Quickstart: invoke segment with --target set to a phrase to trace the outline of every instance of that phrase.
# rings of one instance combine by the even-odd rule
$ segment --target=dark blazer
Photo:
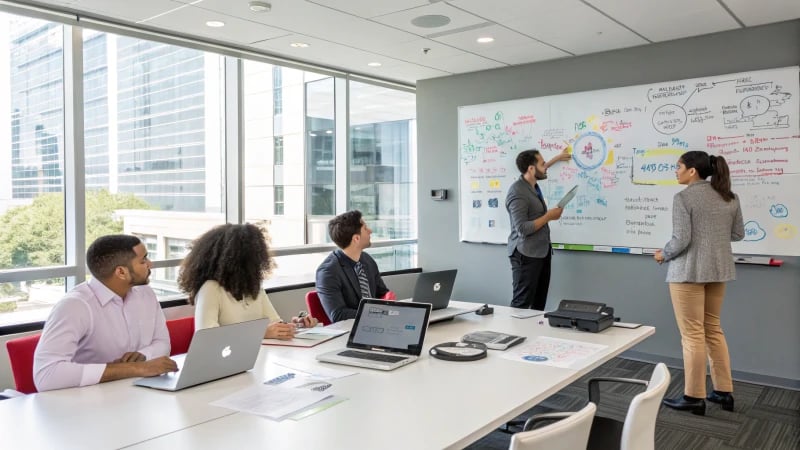
[[[360,286],[354,270],[352,260],[340,250],[335,250],[321,263],[316,272],[316,289],[322,305],[326,313],[332,322],[337,322],[355,317],[359,303],[362,297]],[[362,252],[360,259],[368,278],[371,293],[376,298],[381,298],[389,291],[382,279],[377,264],[372,257],[365,252]]]
[[[506,198],[506,208],[509,214],[511,231],[508,239],[507,252],[508,256],[512,255],[515,249],[525,256],[536,258],[544,258],[551,252],[550,231],[548,223],[534,231],[533,221],[544,215],[547,210],[546,204],[536,193],[534,189],[521,175],[509,188]]]

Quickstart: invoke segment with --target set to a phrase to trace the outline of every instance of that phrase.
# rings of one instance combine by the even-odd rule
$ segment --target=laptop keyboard
[[[337,354],[341,356],[350,357],[369,360],[382,362],[393,363],[407,359],[407,357],[379,354],[358,351],[350,350],[346,350]]]

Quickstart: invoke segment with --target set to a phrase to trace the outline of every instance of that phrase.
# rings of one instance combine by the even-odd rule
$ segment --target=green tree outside
[[[36,197],[31,204],[10,209],[0,217],[0,269],[64,265],[64,200],[63,193],[48,193]],[[132,194],[124,193],[112,194],[105,189],[86,191],[86,239],[87,245],[102,235],[121,233],[123,229],[123,220],[114,218],[114,211],[121,209],[155,209],[150,205]]]

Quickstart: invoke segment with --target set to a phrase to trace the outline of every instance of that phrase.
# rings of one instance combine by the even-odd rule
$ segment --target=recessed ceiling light
[[[442,15],[422,15],[424,16],[419,16],[411,20],[412,25],[422,28],[434,28],[444,26],[450,23],[452,21],[449,17]]]
[[[249,4],[249,9],[253,12],[267,12],[271,11],[271,4],[265,2],[259,1],[250,1]]]
[[[296,48],[305,48],[309,47],[309,44],[302,42],[293,42],[295,43],[291,43],[290,46]]]
[[[372,62],[368,63],[368,66],[373,67],[378,67],[382,66],[382,63],[378,62]]]
[[[487,37],[479,37],[477,40],[478,43],[489,43],[494,41],[494,38],[486,36]]]
[[[331,134],[334,132],[331,130],[326,130],[325,133],[327,134]]]
[[[209,27],[215,28],[224,27],[225,23],[221,21],[213,20],[209,21],[207,21],[206,24]]]

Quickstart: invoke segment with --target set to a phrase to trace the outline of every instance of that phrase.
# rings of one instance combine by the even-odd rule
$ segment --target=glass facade
[[[83,63],[82,95],[83,143],[74,149],[84,164],[84,179],[65,179],[65,124],[74,112],[64,99],[64,72],[69,73],[72,62],[65,58],[64,39],[74,30],[67,25],[0,12],[0,153],[0,159],[11,162],[0,166],[0,269],[11,270],[0,274],[0,325],[43,320],[68,286],[83,281],[82,271],[66,263],[65,247],[81,232],[86,246],[75,250],[80,255],[95,238],[110,233],[132,233],[143,239],[151,259],[162,263],[153,272],[150,283],[159,295],[176,294],[177,266],[194,238],[226,220],[226,185],[242,185],[241,193],[232,194],[243,210],[244,220],[267,225],[273,249],[328,243],[327,221],[336,214],[355,208],[361,209],[375,232],[375,239],[416,239],[414,166],[416,158],[414,94],[244,59],[242,83],[226,76],[226,57],[195,49],[81,28]],[[313,271],[328,252],[311,249],[306,253],[277,257],[278,265],[271,280],[313,278]],[[383,271],[416,267],[416,243],[371,249]],[[238,124],[225,124],[226,90],[233,86],[242,93],[242,128],[244,139],[239,148],[225,148],[226,137],[238,134]],[[245,171],[234,180],[226,179],[226,153],[238,151]],[[85,210],[85,217],[76,220],[80,230],[67,233],[67,202],[78,202]],[[65,186],[78,183],[86,190],[84,198],[66,199]],[[22,277],[13,270],[30,267],[38,271]],[[340,108],[350,91],[350,108]]]

